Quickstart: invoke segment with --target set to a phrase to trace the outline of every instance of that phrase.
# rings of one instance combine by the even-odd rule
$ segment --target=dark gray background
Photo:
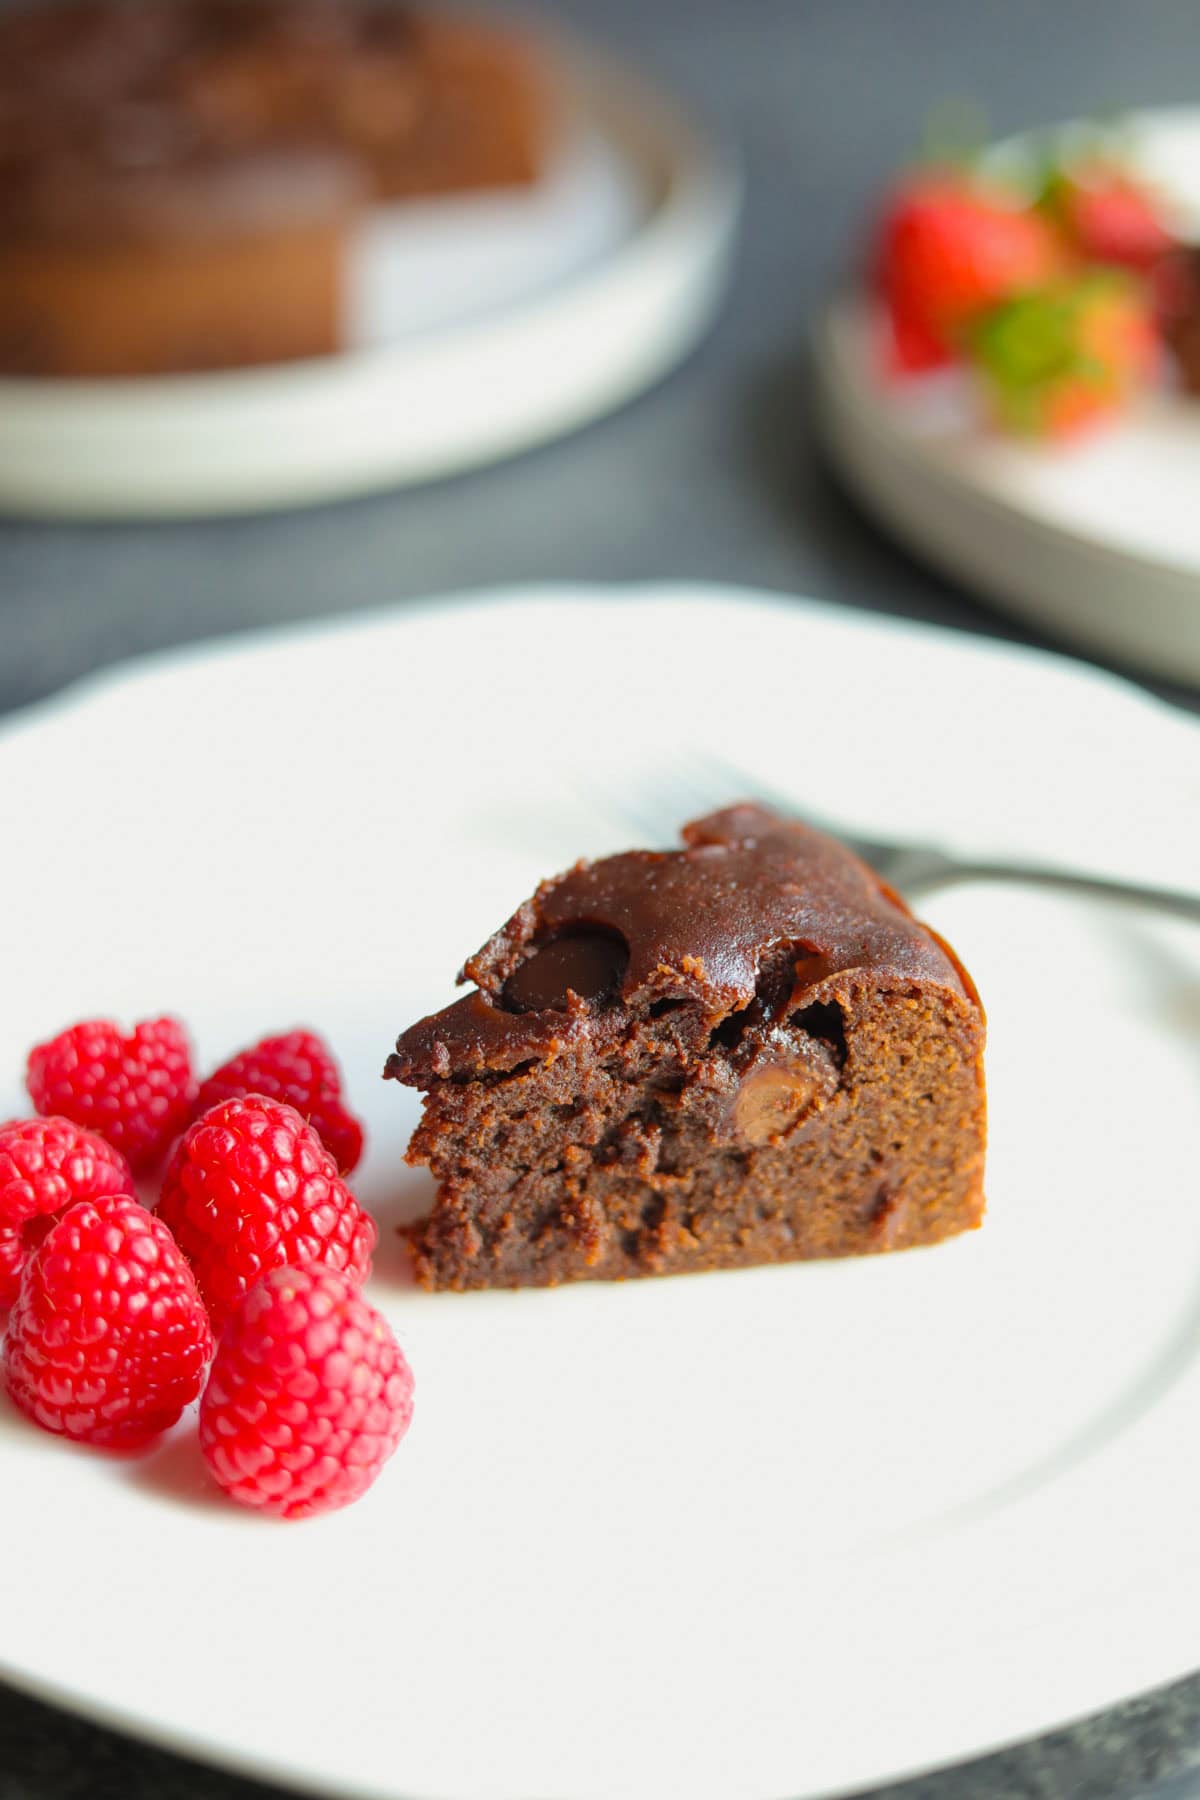
[[[695,105],[740,147],[749,183],[740,257],[728,305],[712,337],[682,370],[640,401],[571,438],[493,469],[406,493],[292,516],[144,527],[0,525],[0,712],[49,693],[77,676],[147,649],[280,621],[379,606],[446,588],[520,579],[698,577],[756,583],[998,635],[1024,637],[878,534],[826,476],[811,438],[804,357],[805,321],[854,252],[864,212],[885,173],[910,150],[929,108],[953,95],[981,100],[996,131],[1125,104],[1200,100],[1200,7],[1192,0],[969,4],[961,0],[562,0],[544,9],[624,52]],[[889,1800],[976,1800],[1200,1794],[1200,1678],[1034,1745],[889,1791]],[[186,1765],[63,1717],[0,1687],[0,1800],[248,1800],[267,1791]],[[1166,696],[1194,708],[1198,696],[1159,687]]]

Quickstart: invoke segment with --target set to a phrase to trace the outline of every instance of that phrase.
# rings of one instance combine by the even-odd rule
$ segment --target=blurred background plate
[[[1070,447],[1027,445],[988,433],[976,420],[964,381],[954,372],[901,385],[883,380],[876,310],[860,292],[834,302],[817,328],[816,359],[824,434],[831,454],[849,485],[896,534],[1006,611],[1068,642],[1170,679],[1200,682],[1200,402],[1165,388],[1146,397],[1117,423]],[[1134,165],[1164,189],[1183,225],[1200,218],[1200,110],[1171,109],[1134,115],[1121,139]],[[1006,162],[1021,155],[1020,142],[1001,148]]]
[[[351,333],[358,347],[341,356],[256,370],[99,381],[0,380],[0,508],[43,516],[181,516],[300,505],[426,479],[492,460],[576,427],[647,386],[688,353],[711,320],[725,279],[738,203],[738,179],[725,157],[667,97],[596,53],[576,50],[572,66],[577,122],[547,178],[526,196],[487,196],[381,209],[360,244],[351,277]]]

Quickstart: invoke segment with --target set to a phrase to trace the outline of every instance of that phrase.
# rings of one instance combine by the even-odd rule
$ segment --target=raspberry
[[[172,1425],[199,1392],[212,1347],[211,1329],[191,1272],[165,1225],[127,1195],[78,1202],[56,1223],[26,1268],[3,1350],[7,1388],[18,1407],[46,1429],[97,1445],[125,1448],[138,1446]]]
[[[374,1481],[410,1425],[414,1377],[384,1318],[364,1300],[347,1274],[312,1266],[275,1269],[254,1287],[234,1313],[221,1339],[200,1408],[200,1445],[215,1480],[236,1500],[280,1517],[299,1518],[339,1508],[360,1497]]]
[[[60,1115],[100,1134],[126,1157],[136,1175],[153,1167],[189,1120],[196,1092],[187,1037],[177,1020],[165,1018],[140,1023],[127,1035],[111,1021],[88,1021],[76,1025],[29,1053],[26,1083],[36,1111],[44,1115]]]
[[[349,1174],[359,1162],[363,1146],[363,1126],[343,1105],[340,1070],[328,1046],[316,1033],[298,1028],[286,1034],[266,1038],[230,1059],[201,1085],[196,1110],[203,1111],[224,1100],[257,1093],[293,1106],[314,1127],[342,1174]]]
[[[103,1139],[63,1118],[16,1120],[0,1126],[0,1309],[16,1300],[21,1272],[28,1258],[54,1222],[54,1216],[74,1202],[121,1194],[133,1197],[133,1180],[127,1161]]]
[[[237,1302],[265,1272],[285,1266],[318,1263],[343,1270],[360,1283],[368,1272],[376,1235],[374,1223],[359,1207],[316,1132],[288,1104],[257,1095],[223,1102],[194,1122],[178,1145],[168,1167],[158,1210],[191,1262],[215,1328],[219,1331]]]

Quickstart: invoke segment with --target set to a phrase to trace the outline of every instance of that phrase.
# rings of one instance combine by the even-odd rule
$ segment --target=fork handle
[[[1177,890],[1066,871],[1043,865],[1001,862],[962,862],[946,858],[912,871],[906,884],[908,888],[927,890],[962,881],[981,880],[1029,884],[1090,894],[1098,898],[1148,907],[1200,923],[1200,896]]]

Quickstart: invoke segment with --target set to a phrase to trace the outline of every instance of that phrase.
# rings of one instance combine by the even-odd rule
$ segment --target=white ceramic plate
[[[1171,679],[1200,683],[1200,513],[1194,501],[1200,473],[1200,401],[1163,387],[1116,424],[1071,447],[1029,447],[988,432],[978,424],[965,389],[954,375],[900,385],[882,380],[879,321],[861,295],[835,303],[817,329],[817,360],[824,427],[833,454],[849,482],[896,532],[1006,610],[1068,641]],[[1169,197],[1183,225],[1194,232],[1200,213],[1200,109],[1137,114],[1127,133],[1131,156]]]
[[[734,590],[529,591],[186,653],[80,689],[0,731],[0,831],[21,853],[4,886],[0,1117],[17,1108],[24,1048],[75,1016],[175,1008],[192,1023],[206,1065],[267,1028],[309,1019],[332,1035],[372,1134],[359,1190],[383,1227],[371,1295],[392,1320],[417,1372],[417,1418],[396,1459],[358,1507],[302,1526],[268,1524],[205,1488],[189,1421],[148,1457],[112,1460],[51,1439],[0,1406],[0,1478],[8,1543],[0,1671],[31,1690],[197,1755],[330,1793],[432,1800],[820,1795],[988,1749],[1200,1666],[1200,1230],[1195,1157],[1200,1044],[1200,934],[1141,914],[976,887],[928,906],[976,975],[991,1014],[989,1220],[970,1238],[891,1258],[524,1294],[428,1297],[411,1289],[392,1223],[426,1202],[425,1177],[400,1165],[417,1100],[377,1076],[396,1029],[449,996],[452,970],[545,872],[638,839],[624,812],[652,808],[687,745],[707,745],[853,821],[1200,886],[1200,731],[1111,678],[1024,652]]]
[[[425,479],[500,457],[573,428],[614,407],[659,377],[691,348],[711,320],[724,283],[737,209],[738,180],[725,158],[665,96],[594,52],[578,52],[572,62],[576,121],[544,183],[528,194],[440,202],[382,212],[359,245],[349,290],[355,349],[334,357],[261,369],[174,377],[62,382],[0,379],[0,510],[52,516],[167,516],[294,506]]]

